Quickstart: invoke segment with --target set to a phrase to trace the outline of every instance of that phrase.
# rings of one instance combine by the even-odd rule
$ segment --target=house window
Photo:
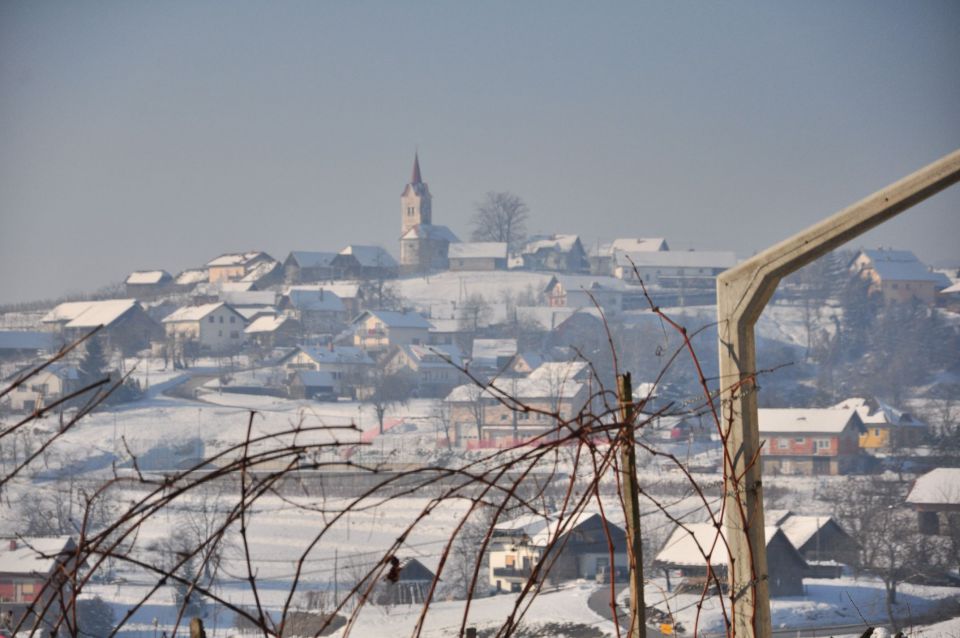
[[[238,331],[231,331],[230,334],[230,338],[233,339],[237,339],[239,338],[239,334]]]
[[[777,445],[778,449],[785,449],[789,448],[789,440],[784,438],[779,438],[777,441]]]
[[[880,436],[880,429],[878,428],[874,428],[874,435],[876,436]]]
[[[209,316],[208,319],[209,323],[215,323],[215,317],[211,316]]]
[[[236,316],[230,316],[230,322],[231,324],[235,323]]]
[[[222,330],[218,330],[218,337],[222,337],[223,333],[223,331]]]
[[[219,323],[223,324],[224,323],[224,319],[223,316],[220,316],[219,319]]]
[[[805,438],[803,437],[796,437],[794,440],[794,442],[798,444],[802,444],[805,442]]]
[[[829,439],[815,439],[815,443],[817,451],[830,449],[831,443]]]

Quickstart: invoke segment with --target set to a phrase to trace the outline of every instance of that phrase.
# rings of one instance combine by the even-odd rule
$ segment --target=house
[[[832,516],[799,515],[787,510],[767,510],[765,514],[765,522],[782,530],[791,544],[802,556],[810,568],[808,576],[816,578],[836,578],[842,576],[842,566],[855,564],[859,550],[859,545]]]
[[[558,235],[542,236],[531,238],[520,250],[524,269],[531,270],[566,272],[589,272],[589,262],[578,235],[562,234]]]
[[[205,269],[189,269],[181,272],[176,278],[174,282],[175,289],[182,292],[186,292],[191,290],[199,284],[209,282],[209,272]]]
[[[456,346],[429,346],[411,345],[396,346],[385,358],[383,362],[384,369],[391,374],[396,373],[409,372],[416,383],[416,397],[444,397],[463,380],[463,363],[460,351]]]
[[[262,348],[269,349],[277,347],[293,346],[301,340],[303,329],[299,322],[291,317],[284,315],[269,315],[263,314],[254,319],[243,329],[247,340],[256,344]]]
[[[506,242],[463,242],[450,244],[448,249],[449,271],[482,271],[505,270],[507,266],[507,250],[508,246]]]
[[[332,279],[335,275],[333,261],[338,253],[332,252],[302,251],[292,251],[283,263],[284,277],[285,283],[294,284],[306,282],[317,282]]]
[[[366,352],[359,348],[351,346],[335,346],[331,344],[325,347],[300,346],[279,361],[279,365],[283,366],[292,376],[297,370],[311,370],[328,373],[333,377],[335,396],[355,396],[357,385],[361,384],[366,375],[374,366],[374,362]]]
[[[920,532],[926,534],[938,534],[946,527],[947,517],[960,517],[960,468],[937,468],[917,478],[907,496],[906,501],[917,512]]]
[[[283,282],[284,272],[282,264],[273,260],[258,262],[249,269],[237,282],[249,284],[249,290],[261,291],[266,290],[271,286],[275,286]]]
[[[374,310],[368,310],[363,312],[350,323],[354,335],[353,344],[369,352],[383,352],[394,346],[427,344],[430,327],[430,323],[420,315],[412,311],[405,312]]]
[[[296,370],[291,377],[288,384],[290,397],[298,399],[311,399],[325,401],[336,401],[338,394],[339,383],[331,372],[311,370]]]
[[[735,253],[727,251],[645,251],[631,252],[615,250],[612,257],[613,276],[626,281],[642,280],[646,286],[674,292],[679,294],[708,293],[715,295],[716,276],[737,264]]]
[[[0,360],[7,359],[14,359],[22,357],[31,357],[41,354],[47,354],[53,352],[57,346],[57,340],[54,335],[49,332],[35,331],[20,331],[0,330]]]
[[[218,353],[235,352],[241,347],[245,339],[246,319],[232,306],[224,302],[217,302],[202,305],[182,307],[166,317],[163,322],[168,338],[183,347],[194,347],[202,351]]]
[[[869,282],[869,291],[881,295],[885,303],[897,302],[904,303],[915,299],[926,304],[933,305],[937,300],[937,293],[951,285],[950,280],[941,273],[932,271],[917,259],[911,251],[880,248],[861,250],[849,265],[849,270],[854,274]]]
[[[658,251],[669,251],[669,246],[664,238],[618,238],[611,242],[597,245],[595,250],[589,254],[590,273],[594,275],[612,275],[613,269],[613,254],[618,251],[628,253]]]
[[[605,312],[609,314],[615,314],[623,310],[623,298],[625,293],[633,291],[634,286],[629,286],[621,280],[608,277],[602,277],[582,275],[554,275],[542,291],[547,303],[551,307],[594,308],[598,306]]]
[[[149,271],[135,271],[128,276],[125,281],[125,286],[126,294],[131,297],[144,297],[156,295],[164,292],[170,289],[173,285],[173,279],[171,275],[164,270],[151,270]]]
[[[859,435],[865,431],[856,409],[759,409],[759,431],[761,438],[765,440],[761,454],[764,471],[784,474],[829,475],[845,474],[861,470],[865,460],[859,446]]]
[[[729,560],[726,543],[719,538],[722,531],[710,523],[688,523],[681,527],[677,527],[654,558],[654,565],[665,571],[669,591],[671,572],[678,572],[687,584],[699,592],[706,583],[708,567],[706,555],[711,555],[709,564],[721,583],[725,586]],[[781,529],[774,526],[765,526],[765,530],[769,588],[771,597],[800,596],[804,594],[802,579],[808,574],[808,565]]]
[[[309,288],[291,287],[283,297],[280,308],[294,316],[309,333],[331,333],[339,331],[348,318],[346,306],[337,294],[320,286],[315,288]]]
[[[66,589],[67,575],[75,564],[76,544],[70,536],[50,536],[42,537],[0,538],[0,614],[10,613],[13,627],[19,624],[31,606],[36,612],[47,608],[46,617],[52,621],[63,614],[59,600],[70,600],[72,593]],[[26,618],[24,625],[28,632],[34,621]]]
[[[859,444],[862,449],[869,451],[893,451],[908,447],[916,447],[925,437],[929,429],[926,424],[917,420],[908,413],[896,409],[876,399],[855,398],[847,399],[833,407],[837,409],[856,409],[865,429],[859,438]]]
[[[250,251],[243,253],[233,253],[221,255],[206,264],[206,269],[208,273],[208,283],[215,283],[227,281],[239,281],[244,277],[257,265],[263,263],[272,263],[276,261],[266,253],[259,251]]]
[[[511,376],[527,376],[544,362],[544,357],[538,353],[528,351],[526,352],[518,352],[512,359],[508,370]]]
[[[386,250],[379,246],[359,245],[349,245],[340,251],[331,263],[337,278],[346,279],[382,279],[396,277],[398,269],[398,265],[396,261]]]
[[[538,567],[540,571],[534,582],[549,578],[553,583],[579,579],[601,579],[613,573],[624,574],[628,568],[626,548],[626,535],[622,528],[594,512],[583,512],[560,519],[554,515],[547,518],[529,515],[499,524],[495,527],[488,552],[490,585],[498,591],[520,591]],[[611,544],[614,564],[610,566]]]
[[[47,406],[75,391],[80,389],[80,373],[77,367],[60,362],[52,364],[30,377],[22,384],[13,389],[7,396],[13,409],[30,412]],[[21,371],[4,381],[10,385],[23,374],[30,371],[32,367]]]
[[[393,605],[397,604],[420,605],[425,602],[436,578],[433,572],[415,558],[409,557],[402,559],[396,559],[396,571],[381,579],[374,596],[378,605]]]
[[[501,447],[515,445],[546,437],[559,437],[568,432],[559,428],[561,423],[572,421],[583,408],[589,397],[588,385],[569,378],[552,378],[546,375],[538,377],[531,376],[527,378],[498,378],[488,386],[479,386],[474,383],[459,385],[444,399],[448,407],[456,445],[471,448]],[[502,401],[503,397],[512,397],[517,404]]]
[[[469,366],[472,373],[487,373],[491,375],[495,375],[506,370],[510,365],[517,353],[517,339],[505,338],[501,339],[473,339],[472,350]]]
[[[142,306],[134,299],[113,299],[98,301],[69,302],[58,305],[41,319],[42,323],[52,329],[60,331],[65,341],[73,341],[102,326],[97,336],[103,341],[105,349],[117,348],[127,356],[149,347],[151,341],[162,338],[163,331],[160,325],[146,313]]]

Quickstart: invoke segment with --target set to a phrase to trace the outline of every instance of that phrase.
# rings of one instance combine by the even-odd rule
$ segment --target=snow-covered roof
[[[463,327],[459,319],[453,318],[430,318],[428,320],[431,326],[429,331],[433,333],[457,333],[463,331]]]
[[[614,265],[631,268],[634,264],[639,268],[663,267],[668,268],[694,268],[727,269],[737,264],[735,253],[728,251],[641,251],[631,252],[615,250],[613,255]]]
[[[219,295],[220,300],[235,306],[272,306],[276,304],[277,300],[277,296],[276,292],[267,290],[263,291],[247,290],[222,290]]]
[[[454,243],[449,246],[448,255],[449,259],[506,259],[508,243],[504,242],[465,242],[461,243]]]
[[[277,309],[272,306],[261,305],[257,306],[244,306],[234,307],[237,313],[244,317],[248,322],[261,316],[274,316],[278,314]]]
[[[351,255],[364,267],[373,267],[392,268],[397,266],[396,260],[383,248],[379,246],[365,245],[349,245],[339,252],[340,255]]]
[[[298,310],[302,310],[318,312],[322,311],[333,312],[343,312],[345,308],[343,303],[339,296],[331,291],[321,287],[321,288],[309,290],[297,290],[291,289],[287,295],[290,305]]]
[[[762,409],[758,410],[759,432],[766,434],[793,433],[811,433],[838,434],[844,431],[849,425],[860,426],[860,421],[855,409]]]
[[[549,379],[533,379],[529,378],[498,379],[491,383],[494,389],[486,387],[481,388],[475,384],[464,384],[453,389],[445,400],[452,402],[473,402],[482,394],[485,398],[496,399],[508,396],[522,401],[527,400],[560,400],[571,399],[577,396],[584,388],[584,384],[568,379],[553,380]]]
[[[882,280],[893,281],[930,281],[939,287],[950,287],[950,280],[942,273],[931,271],[910,251],[906,250],[882,249],[865,249],[860,252],[869,259],[871,268],[877,273]]]
[[[579,240],[579,236],[575,234],[559,234],[546,237],[539,237],[533,238],[524,245],[521,251],[522,254],[534,254],[541,250],[555,250],[561,252],[571,252]]]
[[[50,536],[48,537],[26,537],[14,539],[0,539],[0,573],[15,574],[35,574],[43,576],[48,575],[54,568],[58,561],[57,555],[61,554],[59,562],[66,562],[70,557],[61,555],[76,548],[71,536]]]
[[[960,293],[960,282],[957,282],[940,291],[942,295],[943,294],[951,294]]]
[[[180,273],[177,277],[175,282],[177,285],[184,286],[193,285],[207,281],[209,277],[209,272],[205,269],[188,269]]]
[[[511,535],[522,533],[532,537],[535,534],[543,529],[550,523],[550,519],[542,514],[534,513],[526,513],[509,520],[498,520],[494,528],[494,533],[501,533]]]
[[[554,275],[543,289],[548,292],[558,284],[565,290],[570,291],[582,290],[589,291],[598,291],[607,290],[620,292],[637,291],[639,287],[631,285],[618,278],[600,275]]]
[[[309,251],[291,251],[288,257],[287,261],[293,261],[301,268],[313,268],[330,266],[337,253],[333,252]]]
[[[486,362],[492,361],[495,366],[498,358],[503,357],[513,357],[517,352],[517,339],[474,339],[472,349],[471,357],[473,362],[481,361]]]
[[[727,549],[720,535],[722,530],[709,523],[689,523],[682,527],[677,527],[656,556],[655,561],[662,564],[687,567],[701,567],[706,565],[705,553],[711,553],[711,564],[717,566],[726,566],[729,562]],[[768,545],[778,531],[778,527],[770,526],[765,526],[764,530]]]
[[[612,255],[614,251],[633,252],[665,251],[670,250],[664,238],[617,238],[609,244],[601,246],[601,254]]]
[[[300,346],[295,350],[284,358],[284,360],[291,358],[299,352],[301,352],[317,363],[330,363],[341,364],[346,363],[372,365],[374,362],[366,352],[359,347],[351,346],[336,346],[332,348],[324,347]]]
[[[240,280],[242,282],[249,282],[254,283],[259,281],[270,275],[282,267],[280,263],[272,260],[267,260],[256,264],[250,268]]]
[[[960,506],[960,468],[936,468],[916,479],[914,484],[907,497],[906,501],[911,504],[948,505]]]
[[[401,237],[401,239],[428,239],[448,241],[451,245],[460,241],[453,232],[447,227],[442,225],[424,224],[417,224],[406,231]]]
[[[267,259],[273,261],[267,254],[261,251],[250,251],[243,253],[236,253],[224,254],[208,262],[205,266],[209,267],[246,266],[252,262],[259,259]]]
[[[829,523],[833,520],[831,516],[816,516],[791,514],[782,521],[779,526],[793,546],[798,550],[804,546],[809,540]]]
[[[138,306],[136,299],[116,299],[100,301],[70,302],[60,304],[44,316],[41,321],[45,323],[65,322],[65,328],[93,328],[101,325],[108,326],[123,316],[132,309]]]
[[[277,316],[266,315],[257,318],[244,329],[245,334],[266,334],[275,332],[291,319],[283,315]]]
[[[563,530],[561,536],[572,532],[578,527],[599,515],[597,512],[583,511],[571,516],[565,517],[562,521],[554,519],[544,526],[538,531],[530,536],[530,541],[533,546],[542,547],[547,547],[554,537],[561,525]],[[616,528],[616,525],[608,521],[607,524],[610,528]]]
[[[454,345],[433,345],[427,346],[411,344],[399,347],[410,359],[416,362],[418,368],[446,368],[455,367],[459,368],[463,367],[462,355],[458,347]]]
[[[915,419],[910,414],[892,407],[878,400],[869,401],[859,397],[852,397],[841,402],[833,407],[833,409],[855,409],[863,424],[867,426],[876,425],[890,425],[920,427],[926,427],[926,424]]]
[[[245,320],[233,307],[224,302],[217,302],[202,305],[181,307],[163,319],[163,323],[168,323],[198,321],[202,320],[208,315],[221,307],[225,307]]]
[[[543,362],[527,376],[531,379],[540,379],[554,381],[568,379],[572,380],[576,378],[589,368],[588,363],[583,361],[574,360],[565,362]]]
[[[394,328],[419,328],[430,329],[430,323],[416,312],[403,312],[379,310],[367,310],[353,320],[354,324],[360,323],[365,320],[368,315],[374,317],[387,327]]]
[[[55,343],[55,336],[49,332],[35,331],[0,331],[0,350],[49,350],[53,348]]]
[[[135,271],[128,276],[124,283],[134,285],[153,285],[162,283],[171,280],[171,275],[164,270],[152,270],[148,271]]]

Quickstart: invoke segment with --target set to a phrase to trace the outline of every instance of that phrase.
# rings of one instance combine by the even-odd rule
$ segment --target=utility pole
[[[722,273],[717,277],[717,309],[719,325],[720,417],[725,440],[724,467],[725,533],[730,552],[730,589],[732,621],[731,633],[739,638],[768,638],[772,633],[769,603],[769,587],[763,512],[758,413],[754,326],[781,279],[817,258],[946,188],[960,180],[960,153],[960,149],[948,155]]]
[[[635,444],[633,398],[631,376],[629,372],[617,376],[622,425],[622,438],[620,452],[622,498],[625,510],[630,596],[630,626],[628,634],[629,638],[645,638],[645,608],[643,582],[642,537],[640,526],[639,497]],[[612,613],[616,614],[615,601],[611,601]],[[612,563],[611,570],[616,567]]]

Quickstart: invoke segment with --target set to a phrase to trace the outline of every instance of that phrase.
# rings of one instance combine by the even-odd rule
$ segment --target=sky
[[[623,236],[665,236],[673,249],[730,250],[745,258],[960,147],[960,2],[883,2],[436,2],[56,1],[0,2],[0,273],[0,304],[50,298],[120,282],[132,270],[162,268],[174,274],[223,253],[259,249],[281,260],[292,250],[338,250],[348,244],[378,243],[399,254],[400,198],[416,150],[434,198],[434,220],[468,240],[474,207],[488,191],[512,191],[527,201],[532,232],[579,233],[586,243]],[[888,245],[912,250],[929,262],[960,262],[960,184],[854,241],[855,246]]]

